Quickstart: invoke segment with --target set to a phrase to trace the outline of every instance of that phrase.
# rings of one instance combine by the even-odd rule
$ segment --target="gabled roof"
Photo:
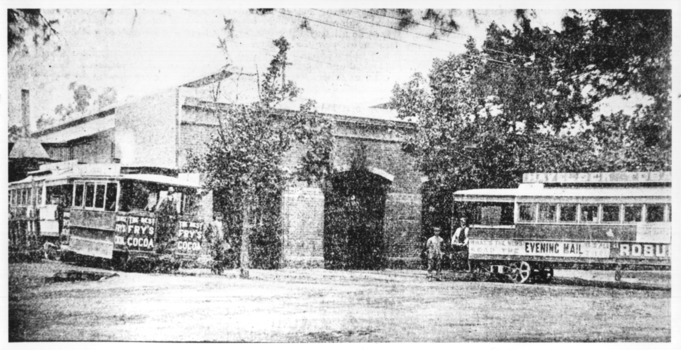
[[[24,158],[40,159],[49,160],[50,157],[41,144],[38,140],[31,138],[19,138],[15,143],[9,155],[9,159],[19,159]]]

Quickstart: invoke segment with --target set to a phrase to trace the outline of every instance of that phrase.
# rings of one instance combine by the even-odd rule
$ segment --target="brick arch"
[[[392,183],[390,174],[379,169],[370,169],[358,169],[339,172],[330,178],[324,194],[325,198],[324,207],[324,264],[326,268],[337,269],[382,269],[386,264],[384,233],[385,206],[388,190]]]

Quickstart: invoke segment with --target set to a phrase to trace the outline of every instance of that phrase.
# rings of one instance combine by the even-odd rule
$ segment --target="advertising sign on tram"
[[[202,250],[203,232],[203,224],[202,222],[187,220],[179,220],[179,230],[177,238],[178,241],[177,248],[178,253],[183,254],[197,254]]]
[[[156,218],[144,213],[116,213],[114,242],[118,250],[126,246],[131,250],[148,251],[153,251],[155,244],[155,232]]]

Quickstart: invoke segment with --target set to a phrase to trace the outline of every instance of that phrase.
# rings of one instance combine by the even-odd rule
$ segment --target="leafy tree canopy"
[[[671,13],[667,11],[630,11],[596,10],[583,12],[572,11],[564,18],[562,31],[533,27],[527,11],[517,11],[518,22],[511,28],[490,25],[485,42],[479,51],[471,38],[467,44],[465,53],[434,62],[428,78],[417,75],[410,82],[394,87],[392,103],[402,118],[417,117],[420,131],[404,145],[405,150],[417,156],[420,169],[437,181],[444,194],[460,188],[493,187],[515,187],[524,172],[647,170],[670,170],[671,121],[670,78]],[[653,99],[653,104],[639,107],[628,114],[596,115],[600,103],[613,96],[628,96],[637,92]]]
[[[58,20],[48,20],[42,14],[40,9],[7,9],[8,21],[8,53],[15,49],[23,48],[26,49],[25,40],[27,35],[32,34],[32,40],[35,45],[43,44],[49,41],[53,35],[59,35],[54,27],[58,24]]]

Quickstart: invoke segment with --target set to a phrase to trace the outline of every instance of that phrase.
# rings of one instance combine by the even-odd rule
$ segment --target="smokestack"
[[[29,90],[23,89],[21,90],[22,106],[22,125],[24,129],[24,137],[30,137],[30,99]]]

